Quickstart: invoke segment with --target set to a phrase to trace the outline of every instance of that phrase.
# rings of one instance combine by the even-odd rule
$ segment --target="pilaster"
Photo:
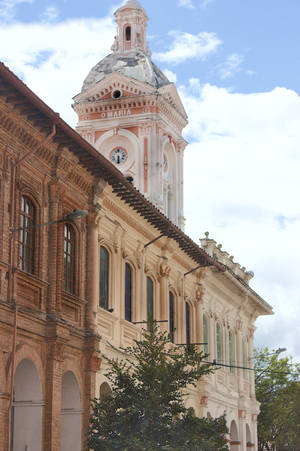
[[[8,425],[8,415],[9,401],[10,397],[9,393],[0,393],[0,449],[6,450],[7,448],[7,443],[8,437],[7,433]]]
[[[160,323],[160,327],[162,331],[169,332],[169,277],[171,269],[168,265],[164,263],[160,265],[159,278],[160,276],[160,306],[159,319],[163,321],[168,320],[168,323]]]
[[[45,451],[56,451],[60,449],[61,431],[61,403],[62,381],[63,364],[64,358],[65,344],[64,340],[56,340],[58,339],[49,341],[47,348],[48,355],[46,367],[46,375],[47,373],[45,392]]]

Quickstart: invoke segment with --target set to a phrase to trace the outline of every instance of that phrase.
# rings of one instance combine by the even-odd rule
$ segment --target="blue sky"
[[[154,60],[177,86],[191,121],[183,134],[189,142],[185,158],[185,196],[186,232],[197,242],[207,230],[240,264],[255,272],[255,277],[251,284],[274,308],[276,314],[272,317],[259,319],[257,323],[256,342],[259,346],[286,347],[289,353],[300,360],[299,338],[300,334],[300,245],[299,167],[300,163],[300,85],[299,28],[300,0],[140,0],[149,15],[148,37]],[[71,108],[72,97],[80,91],[83,80],[92,66],[109,53],[115,31],[112,13],[122,1],[98,0],[62,0],[58,1],[32,0],[0,0],[0,58],[57,112],[72,125],[76,126],[76,118]]]

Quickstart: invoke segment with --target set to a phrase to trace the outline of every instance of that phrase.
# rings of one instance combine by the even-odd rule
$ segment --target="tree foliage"
[[[152,324],[149,331],[144,331],[141,341],[136,341],[134,346],[124,349],[124,360],[107,359],[110,369],[106,375],[111,384],[112,393],[101,400],[94,400],[88,438],[88,447],[96,451],[120,450],[124,451],[155,450],[173,451],[178,450],[192,450],[227,449],[226,438],[227,429],[224,416],[214,420],[194,417],[192,409],[185,408],[183,390],[190,385],[195,386],[200,378],[212,371],[210,365],[202,363],[205,354],[197,351],[195,346],[176,347],[170,344],[168,335],[159,331],[157,326]]]
[[[259,450],[287,450],[291,451],[300,449],[300,385],[299,381],[300,371],[300,366],[293,364],[292,360],[288,358],[279,358],[278,353],[270,352],[268,348],[255,352],[256,388],[256,394],[257,400],[261,403],[260,407],[261,411],[258,418],[258,434]]]

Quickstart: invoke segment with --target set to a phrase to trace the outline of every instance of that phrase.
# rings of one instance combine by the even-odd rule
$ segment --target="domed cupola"
[[[157,88],[170,84],[169,80],[153,62],[151,59],[151,53],[148,46],[146,33],[147,29],[148,18],[146,12],[137,0],[127,0],[125,4],[115,12],[115,16],[117,25],[117,34],[113,45],[111,49],[113,53],[107,56],[91,69],[83,84],[82,91],[83,92],[103,79],[109,74],[118,72],[119,73],[139,81],[147,83]]]

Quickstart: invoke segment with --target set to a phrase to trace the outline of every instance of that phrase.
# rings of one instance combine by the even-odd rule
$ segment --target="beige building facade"
[[[192,262],[173,240],[152,229],[128,208],[123,208],[111,198],[99,202],[110,215],[100,213],[98,237],[102,254],[94,258],[98,265],[95,273],[105,278],[97,286],[107,285],[105,293],[98,293],[104,307],[98,314],[98,331],[103,338],[100,351],[106,355],[120,357],[116,349],[130,344],[140,336],[140,325],[135,324],[153,318],[158,321],[168,321],[160,326],[171,333],[174,343],[208,343],[201,348],[209,354],[209,360],[222,364],[213,376],[205,378],[190,394],[187,401],[199,416],[219,416],[226,412],[232,450],[256,449],[258,404],[255,398],[254,375],[252,369],[254,322],[259,315],[272,313],[271,308],[248,286],[253,274],[242,268],[207,235],[201,242],[202,249],[223,268],[202,264],[200,268]],[[147,41],[147,14],[138,1],[128,0],[115,13],[117,31],[111,54],[98,63],[89,73],[84,82],[81,93],[74,97],[74,108],[78,115],[77,131],[129,179],[172,223],[184,229],[183,200],[183,156],[186,145],[182,132],[187,123],[187,115],[176,88],[152,61]],[[107,387],[103,371],[97,375],[97,386]],[[101,263],[107,267],[106,276],[101,273]]]

